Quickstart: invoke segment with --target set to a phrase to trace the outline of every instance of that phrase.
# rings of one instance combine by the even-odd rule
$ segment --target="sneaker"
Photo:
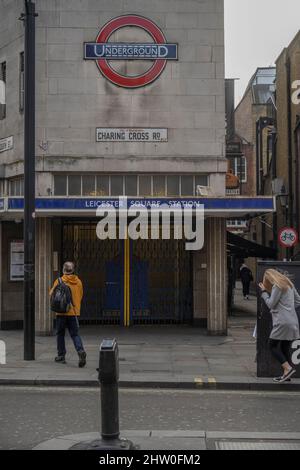
[[[59,356],[55,357],[55,362],[62,363],[62,364],[66,364],[65,356],[61,355],[57,355]]]
[[[284,376],[281,376],[273,378],[273,381],[277,383],[280,383],[283,377]],[[289,378],[284,381],[288,382],[291,382],[291,378]]]
[[[80,351],[79,353],[78,351],[79,361],[78,365],[81,369],[82,368],[86,365],[86,352],[84,351]]]
[[[277,383],[283,383],[287,381],[293,376],[296,372],[296,370],[292,368],[287,374],[283,375]]]

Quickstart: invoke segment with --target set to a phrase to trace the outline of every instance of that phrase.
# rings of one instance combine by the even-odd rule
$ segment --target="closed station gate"
[[[127,326],[131,324],[149,324],[188,323],[192,321],[192,294],[193,290],[192,279],[192,266],[191,253],[185,250],[185,240],[98,240],[96,233],[96,222],[68,223],[63,224],[63,261],[72,260],[76,263],[76,272],[82,280],[84,287],[84,297],[82,307],[81,322],[85,323],[114,324],[119,324]]]

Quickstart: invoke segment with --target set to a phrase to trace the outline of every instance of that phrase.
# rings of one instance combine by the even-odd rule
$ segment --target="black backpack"
[[[54,289],[51,295],[50,302],[51,310],[56,313],[68,313],[72,305],[73,306],[71,289],[59,277],[57,286]]]

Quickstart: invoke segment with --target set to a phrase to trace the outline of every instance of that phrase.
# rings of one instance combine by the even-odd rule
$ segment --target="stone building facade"
[[[300,226],[300,116],[300,32],[299,32],[292,41],[281,53],[276,62],[277,75],[276,86],[277,130],[276,161],[276,176],[281,182],[285,189],[285,193],[288,195],[285,207],[278,203],[277,222],[278,228],[282,228],[286,226],[290,226],[296,229],[299,234]],[[299,260],[299,244],[293,248],[292,252],[283,248],[282,246],[278,246],[279,252],[279,259],[289,258],[290,256],[294,256]]]
[[[47,291],[65,259],[74,259],[85,286],[82,321],[89,323],[180,323],[188,321],[207,326],[211,334],[226,334],[226,216],[234,210],[239,214],[256,209],[256,201],[232,201],[232,208],[225,197],[225,179],[227,167],[225,155],[224,26],[223,0],[129,0],[37,0],[36,78],[36,330],[42,334],[49,334],[54,330]],[[5,70],[4,88],[5,116],[0,119],[0,135],[5,149],[0,153],[2,269],[0,321],[3,328],[22,324],[22,276],[16,262],[22,238],[23,186],[23,56],[24,46],[23,25],[18,19],[23,7],[23,0],[6,0],[1,2],[0,27],[0,62]],[[202,251],[195,253],[186,253],[179,242],[160,243],[150,240],[146,243],[100,242],[95,235],[97,205],[110,203],[120,196],[128,196],[133,204],[136,200],[160,203],[165,200],[194,201],[202,194],[207,195],[206,228],[207,241]],[[166,44],[178,49],[178,57],[167,61],[160,76],[145,86],[124,87],[107,79],[103,71],[126,78],[130,83],[161,64],[162,59],[127,60],[124,56],[102,61],[84,60],[84,43],[93,43],[92,52],[101,29],[113,25],[105,42],[120,45],[128,51],[132,45]],[[264,202],[272,210],[270,200]]]

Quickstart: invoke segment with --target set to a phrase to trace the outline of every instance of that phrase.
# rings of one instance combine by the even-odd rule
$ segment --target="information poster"
[[[15,241],[10,243],[10,280],[13,281],[23,281],[24,279],[24,242],[22,241]]]

